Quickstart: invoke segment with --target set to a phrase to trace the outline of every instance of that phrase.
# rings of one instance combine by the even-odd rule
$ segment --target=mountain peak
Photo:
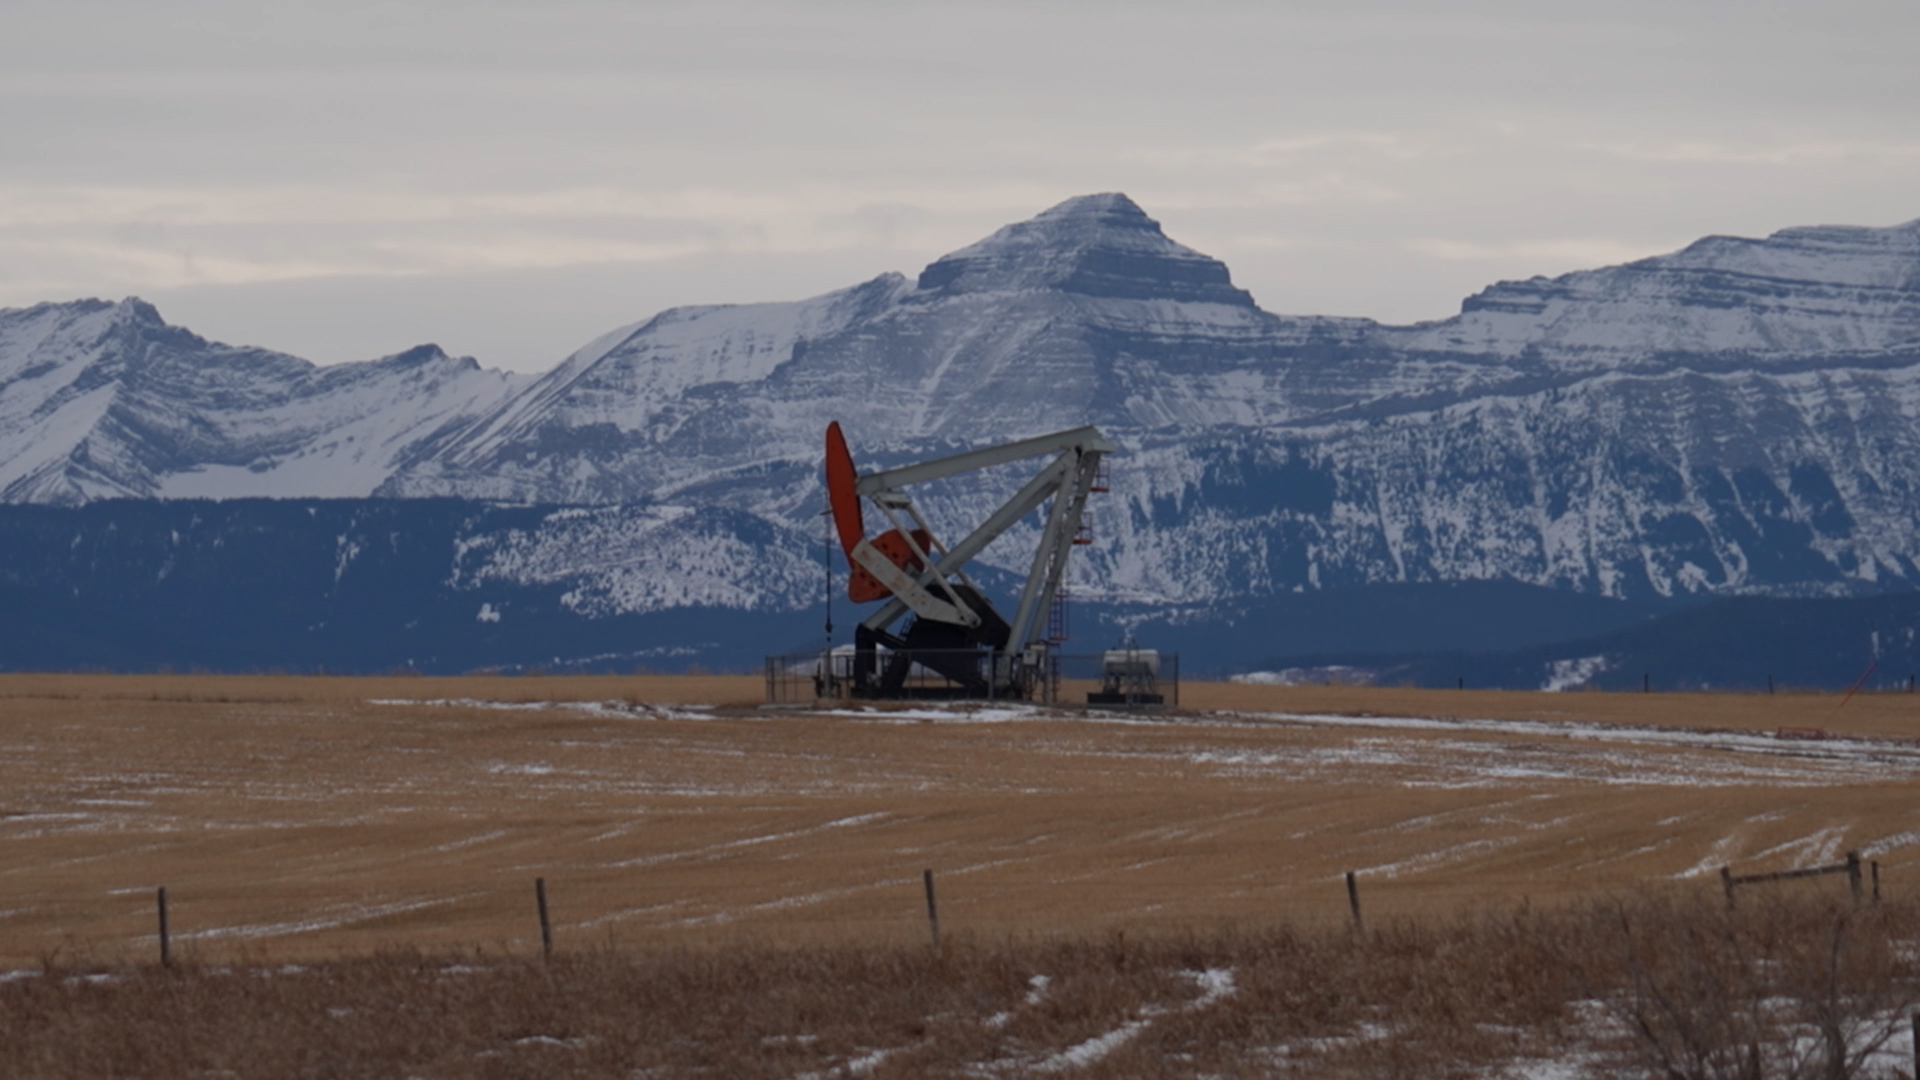
[[[426,365],[452,359],[440,346],[434,343],[423,343],[374,362],[383,365],[399,368]]]
[[[1023,222],[1007,226],[980,241],[936,260],[920,274],[919,291],[940,295],[1050,290],[1114,299],[1208,302],[1253,308],[1251,295],[1233,286],[1225,264],[1167,238],[1156,221],[1124,193],[1101,193],[1070,198]]]
[[[1119,192],[1110,192],[1071,197],[1037,215],[1031,221],[1099,220],[1110,219],[1113,224],[1144,228],[1156,233],[1160,232],[1159,226],[1131,197]]]
[[[138,297],[128,296],[114,305],[114,313],[117,321],[139,323],[156,327],[164,327],[168,325],[153,304]]]

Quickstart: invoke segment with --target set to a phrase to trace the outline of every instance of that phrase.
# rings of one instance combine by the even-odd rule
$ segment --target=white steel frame
[[[927,618],[973,627],[982,621],[947,580],[951,575],[972,586],[963,569],[970,560],[1023,517],[1052,499],[1011,626],[1006,652],[1025,653],[1044,649],[1041,616],[1046,601],[1058,590],[1102,457],[1117,450],[1096,427],[1082,427],[858,477],[855,491],[878,506],[926,567],[918,576],[898,567],[863,539],[853,556],[894,592],[894,597],[861,623],[868,631],[881,632],[909,609]],[[938,556],[921,549],[895,511],[905,511],[914,527],[927,528],[926,521],[901,488],[1048,454],[1056,456],[982,524],[950,548],[935,541]]]

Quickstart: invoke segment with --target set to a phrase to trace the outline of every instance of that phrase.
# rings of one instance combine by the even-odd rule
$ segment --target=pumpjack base
[[[874,690],[865,693],[855,690],[855,696],[871,700],[944,701],[1012,699],[1023,699],[1025,696],[1009,691],[997,695],[983,694],[971,688],[956,686],[905,686],[886,692]]]
[[[857,627],[851,669],[847,674],[850,697],[874,700],[1023,700],[1030,698],[1029,686],[1005,654],[972,642],[956,628],[921,620],[911,626],[904,638],[862,626]]]
[[[899,655],[875,641],[864,676],[857,668],[855,650],[845,646],[766,658],[767,699],[770,703],[826,706],[836,702],[958,703],[962,702],[1061,705],[1085,700],[1085,708],[1096,710],[1165,710],[1180,705],[1178,655],[1158,653],[1158,672],[1151,681],[1122,680],[1103,685],[1100,674],[1112,657],[1099,653],[1072,654],[1050,651],[1041,656],[994,654],[978,649],[960,673],[972,676],[962,682],[913,658],[900,682],[889,688],[883,681],[889,661]]]

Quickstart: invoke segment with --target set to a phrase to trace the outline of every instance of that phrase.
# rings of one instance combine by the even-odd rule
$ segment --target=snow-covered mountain
[[[1565,368],[1651,363],[1679,355],[1736,354],[1748,359],[1785,361],[1912,348],[1920,342],[1920,220],[1896,228],[1818,227],[1785,229],[1763,240],[1709,236],[1676,253],[1606,269],[1497,285],[1465,300],[1461,316],[1396,335],[1395,345],[1411,350],[1470,351],[1515,358],[1531,350]]]
[[[889,463],[1092,421],[1126,446],[1109,500],[1095,511],[1101,540],[1076,568],[1075,590],[1105,600],[1216,606],[1299,589],[1403,581],[1508,579],[1617,596],[1751,590],[1834,593],[1920,578],[1920,227],[1791,229],[1764,240],[1709,238],[1675,254],[1613,268],[1497,285],[1467,300],[1457,318],[1409,327],[1268,314],[1232,284],[1226,266],[1173,241],[1126,196],[1101,194],[1069,201],[931,264],[914,283],[892,276],[800,304],[678,310],[608,336],[436,452],[411,461],[382,492],[590,502],[654,498],[741,510],[801,528],[820,505],[815,463],[824,424],[841,419],[866,461]],[[929,500],[954,528],[977,520],[1008,488],[1005,480],[958,486]],[[999,561],[1014,570],[1025,535],[1013,537]]]
[[[0,311],[0,501],[68,504],[113,497],[365,496],[391,476],[402,452],[444,428],[462,426],[525,384],[524,377],[481,370],[473,360],[452,358],[430,345],[379,360],[322,368],[282,353],[214,344],[164,322],[152,306],[131,298],[118,304],[94,300]]]
[[[144,305],[52,305],[0,314],[0,487],[9,501],[74,501],[117,492],[150,496],[361,493],[606,506],[462,543],[459,580],[565,584],[583,614],[655,611],[694,602],[763,610],[798,608],[816,597],[820,438],[828,420],[841,420],[863,465],[884,465],[1090,422],[1121,442],[1112,491],[1093,510],[1097,541],[1072,567],[1075,593],[1106,602],[1226,611],[1303,590],[1403,582],[1508,580],[1613,597],[1667,597],[1710,592],[1841,593],[1920,583],[1920,221],[1892,228],[1800,228],[1757,240],[1718,237],[1624,266],[1496,285],[1464,301],[1459,317],[1412,326],[1269,314],[1233,284],[1226,265],[1177,243],[1123,194],[1077,197],[932,263],[914,281],[895,274],[799,303],[679,308],[607,334],[528,383],[421,351],[350,368],[312,369],[281,355],[214,346],[160,323]],[[977,522],[1018,480],[998,474],[927,491],[934,523],[955,531]],[[1016,530],[985,556],[1011,572],[1031,537]]]

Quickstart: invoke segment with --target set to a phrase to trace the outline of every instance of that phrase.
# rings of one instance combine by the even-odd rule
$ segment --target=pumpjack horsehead
[[[908,697],[907,676],[914,665],[940,673],[960,696],[1024,696],[1043,669],[1047,648],[1043,611],[1059,588],[1090,494],[1099,489],[1100,461],[1116,449],[1095,427],[1086,426],[912,465],[860,475],[838,422],[827,427],[825,468],[831,515],[850,568],[848,595],[854,603],[886,602],[856,627],[852,692],[859,696]],[[1045,455],[1051,459],[987,519],[952,546],[941,543],[904,488]],[[966,573],[966,564],[1008,529],[1050,501],[1042,531],[1012,619],[1005,618]],[[871,539],[866,535],[863,500],[878,509],[890,528]],[[900,631],[894,625],[909,614],[913,619]]]

